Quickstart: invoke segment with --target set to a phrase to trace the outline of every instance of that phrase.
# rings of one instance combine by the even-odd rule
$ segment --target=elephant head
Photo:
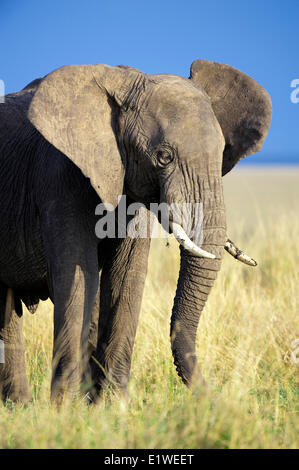
[[[74,162],[89,179],[103,202],[117,206],[118,196],[127,193],[133,200],[145,203],[154,202],[165,202],[169,204],[188,204],[189,209],[190,233],[186,232],[177,220],[174,211],[170,213],[172,231],[181,243],[181,265],[171,322],[171,340],[174,359],[179,374],[186,384],[190,384],[196,375],[195,339],[199,317],[219,269],[226,240],[226,224],[222,185],[222,177],[243,157],[260,150],[269,128],[271,119],[271,101],[265,90],[251,78],[230,66],[199,60],[192,63],[190,79],[172,75],[147,75],[131,67],[99,65],[68,66],[58,69],[44,78],[37,88],[28,113],[29,119],[45,138]],[[202,226],[200,230],[196,216],[196,203],[200,203],[203,211]]]

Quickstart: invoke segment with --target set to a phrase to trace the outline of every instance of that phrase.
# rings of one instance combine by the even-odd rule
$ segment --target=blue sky
[[[43,75],[62,65],[86,63],[126,64],[134,66],[148,73],[171,73],[188,76],[191,62],[199,57],[229,64],[249,74],[265,87],[271,96],[273,104],[273,119],[271,129],[261,153],[252,158],[256,161],[270,158],[279,161],[299,161],[299,105],[291,102],[290,95],[293,90],[290,86],[292,80],[299,78],[299,0],[186,0],[182,1],[172,0],[96,0],[53,0],[49,1],[25,0],[0,0],[0,78],[5,82],[6,92],[17,91],[35,78]]]

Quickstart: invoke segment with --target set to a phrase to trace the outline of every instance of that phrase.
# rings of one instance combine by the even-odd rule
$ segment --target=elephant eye
[[[173,153],[167,150],[159,150],[156,155],[158,166],[163,167],[164,167],[173,161],[174,157]]]

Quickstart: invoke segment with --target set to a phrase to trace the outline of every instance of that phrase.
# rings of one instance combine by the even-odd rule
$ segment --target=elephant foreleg
[[[92,232],[88,230],[87,222],[82,218],[78,217],[74,211],[60,203],[60,212],[55,205],[47,213],[47,217],[43,223],[43,236],[46,252],[48,267],[48,279],[50,291],[54,304],[54,336],[52,370],[51,399],[60,405],[64,397],[72,397],[78,394],[83,371],[86,369],[89,358],[88,353],[88,338],[91,314],[98,287],[97,241]]]
[[[98,289],[93,307],[91,315],[88,340],[87,351],[88,359],[82,372],[81,383],[81,390],[84,396],[86,397],[87,403],[90,401],[90,396],[89,392],[92,386],[92,378],[91,357],[95,352],[97,348],[98,329],[99,313],[100,289],[100,282],[98,283]]]
[[[25,355],[25,349],[24,338],[22,328],[23,324],[22,309],[21,303],[12,290],[7,288],[1,284],[0,287],[0,338],[2,342],[1,346],[3,349],[1,356],[0,371],[0,393],[2,400],[10,399],[15,402],[26,403],[32,399],[32,397],[26,374]]]
[[[129,378],[131,363],[131,359],[138,321],[147,269],[150,240],[147,238],[121,239],[110,240],[109,254],[103,266],[100,285],[100,308],[97,347],[91,358],[92,377],[94,386],[90,396],[95,400],[100,395],[106,384],[111,383],[125,393]]]

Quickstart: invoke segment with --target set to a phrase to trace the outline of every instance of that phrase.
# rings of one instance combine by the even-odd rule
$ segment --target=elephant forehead
[[[217,133],[221,132],[211,104],[210,99],[202,89],[193,85],[190,80],[184,79],[180,77],[168,77],[160,80],[153,86],[149,97],[146,104],[146,115],[151,116],[153,120],[157,122],[162,132],[174,132],[180,134],[193,128],[197,132],[207,133],[208,129],[217,128]]]
[[[160,132],[164,134],[164,139],[169,142],[179,147],[185,146],[185,151],[195,152],[199,141],[205,146],[207,152],[215,152],[216,149],[223,150],[224,142],[222,131],[212,108],[209,97],[199,89],[192,86],[181,86],[181,82],[178,80],[165,84],[160,84],[153,92],[151,98],[151,102],[149,106],[151,115],[158,123]]]
[[[192,111],[191,112],[195,113],[203,106],[208,104],[211,108],[209,96],[199,87],[195,87],[189,80],[178,77],[167,76],[165,79],[159,80],[153,88],[149,102],[149,106],[160,112],[182,114]]]

